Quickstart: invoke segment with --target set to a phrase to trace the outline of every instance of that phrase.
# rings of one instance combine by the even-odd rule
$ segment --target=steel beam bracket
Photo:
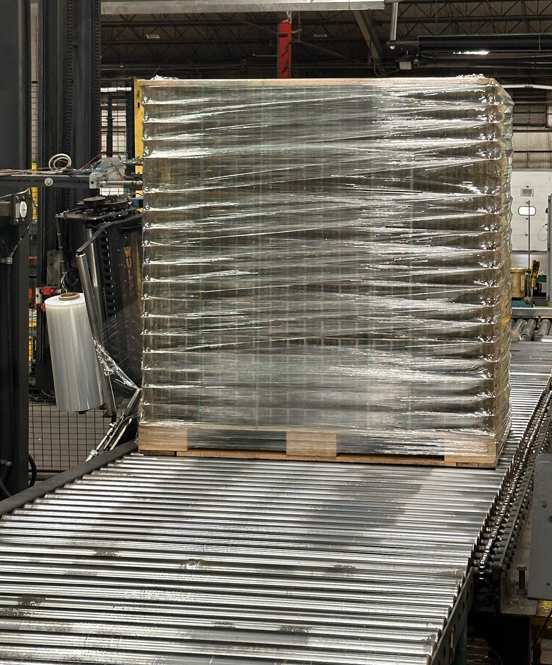
[[[7,218],[11,225],[28,224],[32,221],[33,203],[31,192],[27,190],[22,192],[10,194],[3,196],[0,200],[0,218]]]

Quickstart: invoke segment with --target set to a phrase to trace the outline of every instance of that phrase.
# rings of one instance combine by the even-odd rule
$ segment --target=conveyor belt
[[[291,663],[427,665],[465,579],[470,557],[514,451],[547,382],[552,361],[552,345],[545,345],[547,358],[524,361],[523,344],[512,369],[514,427],[498,470],[480,470],[309,463],[128,456],[0,520],[0,663],[181,664],[262,665]]]

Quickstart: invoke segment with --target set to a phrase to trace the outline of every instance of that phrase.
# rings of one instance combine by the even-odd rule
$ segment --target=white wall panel
[[[525,206],[529,200],[536,210],[535,216],[531,218],[531,251],[536,253],[532,258],[542,258],[539,253],[546,252],[547,228],[547,217],[546,210],[548,206],[548,196],[552,194],[552,170],[514,170],[512,174],[512,195],[513,199],[512,212],[512,235],[513,265],[527,266],[528,234],[528,218],[518,212],[520,206]],[[542,266],[543,272],[546,268],[544,262]]]

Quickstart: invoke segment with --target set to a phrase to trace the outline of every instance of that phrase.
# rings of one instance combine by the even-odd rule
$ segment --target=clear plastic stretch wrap
[[[153,81],[144,84],[145,126],[144,331],[142,424],[188,428],[188,448],[286,451],[286,431],[337,432],[337,453],[476,456],[496,452],[509,428],[510,207],[511,129],[512,105],[508,94],[492,79],[466,77],[454,79]]]
[[[99,368],[96,355],[93,337],[88,317],[84,295],[80,293],[65,293],[47,299],[45,305],[48,327],[56,401],[58,409],[65,412],[80,412],[99,407],[103,402]]]

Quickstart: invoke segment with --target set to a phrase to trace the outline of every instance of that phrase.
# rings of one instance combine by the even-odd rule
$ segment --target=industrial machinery
[[[127,195],[99,195],[101,189],[116,187],[120,190],[133,191],[142,187],[141,176],[133,173],[125,177],[130,164],[100,156],[90,167],[78,170],[70,169],[70,159],[65,155],[58,155],[50,160],[53,168],[49,171],[32,171],[0,170],[0,185],[67,189],[87,187],[97,195],[85,197],[76,203],[76,208],[56,214],[56,230],[57,248],[47,251],[47,267],[44,282],[37,285],[36,304],[41,305],[45,298],[63,290],[82,289],[77,265],[80,246],[84,247],[88,259],[96,302],[101,305],[99,311],[99,323],[112,344],[118,344],[121,348],[110,350],[118,364],[126,367],[134,382],[139,383],[139,349],[140,320],[138,294],[140,290],[141,242],[141,199]],[[39,355],[43,354],[48,340],[42,338]],[[31,198],[27,213],[32,216],[33,202]],[[133,361],[133,368],[127,365]]]
[[[0,661],[7,663],[175,664],[185,662],[220,665],[300,663],[406,665],[462,665],[468,662],[467,617],[505,664],[528,665],[532,645],[531,621],[538,621],[537,601],[527,598],[528,523],[535,461],[550,445],[552,345],[518,343],[513,346],[512,379],[513,427],[496,470],[163,457],[136,455],[134,439],[119,445],[135,418],[138,388],[136,306],[140,275],[139,211],[128,197],[92,196],[89,186],[114,182],[108,170],[60,168],[33,173],[15,149],[11,153],[0,122],[4,160],[0,181],[19,190],[0,201],[0,225],[10,237],[0,258],[6,272],[14,249],[13,295],[14,316],[2,318],[0,367],[5,374],[7,352],[1,346],[18,338],[18,356],[0,396],[3,431],[15,429],[6,440],[23,442],[27,344],[22,309],[26,303],[24,262],[26,215],[20,188],[42,184],[42,212],[58,223],[40,226],[42,251],[52,262],[44,267],[41,284],[48,287],[47,267],[69,286],[79,283],[86,292],[90,318],[112,371],[105,401],[117,418],[89,461],[0,502]],[[72,125],[58,121],[61,109],[47,109],[43,119],[51,124],[49,156],[58,150],[60,125],[75,139],[91,119],[94,77],[80,71],[71,78],[53,76],[61,58],[86,43],[85,36],[70,34],[82,13],[96,5],[95,25],[100,3],[52,0],[54,11],[42,18],[51,48],[43,54],[54,101],[64,100],[58,89],[67,84],[85,87],[82,104],[77,90],[66,96],[62,111],[79,119]],[[2,39],[17,23],[24,1],[11,2],[0,36],[8,55],[25,53],[23,44]],[[21,98],[14,96],[9,127],[23,127]],[[116,382],[128,391],[122,402],[110,401],[109,392]],[[13,473],[20,488],[28,471],[26,457]],[[57,183],[76,196],[61,206]],[[21,88],[22,72],[7,66],[5,76],[16,75]],[[71,29],[59,35],[67,13],[72,17]],[[138,188],[138,177],[123,177],[125,186]],[[86,58],[74,58],[73,66],[82,68]],[[7,460],[4,440],[0,450],[4,467]],[[23,443],[14,449],[19,457],[26,452]],[[75,150],[77,164],[87,150]]]
[[[467,663],[468,620],[485,636],[487,648],[501,653],[503,663],[528,664],[538,602],[527,597],[528,537],[526,530],[531,503],[533,471],[538,456],[550,445],[552,346],[521,343],[513,346],[512,391],[513,427],[497,470],[364,465],[137,456],[133,439],[116,447],[135,418],[139,390],[131,391],[124,405],[112,404],[117,418],[90,461],[0,503],[0,657],[6,662],[156,663],[205,662],[302,663],[397,663],[446,665]],[[140,211],[125,197],[92,197],[57,217],[60,224],[82,224],[88,239],[76,251],[76,266],[100,333],[105,322],[112,332],[102,340],[121,364],[139,356],[131,345],[140,263]]]
[[[535,462],[550,443],[552,346],[521,343],[513,346],[512,391],[513,427],[497,470],[459,469],[163,457],[137,456],[133,439],[118,446],[136,418],[138,387],[130,380],[125,403],[112,403],[116,419],[90,461],[0,503],[0,657],[6,662],[158,663],[203,662],[302,663],[397,663],[446,665],[467,663],[468,620],[485,637],[487,648],[501,653],[503,663],[528,664],[538,602],[527,597],[528,524]],[[92,197],[57,217],[59,224],[82,224],[87,239],[75,252],[75,263],[99,330],[112,329],[102,341],[121,364],[137,357],[132,345],[133,306],[140,277],[140,212],[127,197]],[[125,382],[126,372],[111,377]]]
[[[85,198],[76,208],[57,215],[60,237],[67,237],[70,227],[84,228],[87,240],[70,256],[61,256],[60,261],[65,267],[60,273],[67,279],[72,269],[72,283],[63,285],[69,288],[82,287],[82,259],[86,257],[87,268],[90,274],[93,300],[98,304],[99,319],[98,324],[107,349],[110,355],[136,385],[140,383],[141,328],[139,295],[141,288],[141,226],[142,214],[139,199],[116,195]],[[74,264],[67,265],[72,259]]]
[[[39,170],[33,169],[0,169],[0,184],[11,188],[38,187],[52,188],[101,190],[101,188],[118,187],[123,187],[131,189],[140,189],[142,184],[140,178],[135,173],[127,176],[126,172],[129,162],[123,164],[120,160],[99,156],[97,161],[92,164],[78,169],[72,168],[72,160],[68,155],[59,153],[50,158],[48,168]]]

